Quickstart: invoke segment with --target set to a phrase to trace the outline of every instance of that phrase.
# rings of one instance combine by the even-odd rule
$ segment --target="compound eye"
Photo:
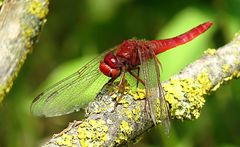
[[[119,67],[119,63],[117,59],[112,53],[108,53],[105,57],[104,60],[105,63],[110,66],[110,67],[115,69]]]
[[[120,69],[113,69],[107,64],[103,62],[101,62],[99,67],[101,72],[105,75],[112,78],[117,78],[118,77],[120,73]]]
[[[111,58],[113,59],[109,60],[111,62],[110,66],[114,68],[116,65],[117,67],[118,62],[116,58]]]
[[[118,69],[112,69],[111,72],[111,77],[115,79],[116,78],[120,75],[120,70]]]
[[[101,61],[99,68],[101,72],[105,75],[109,77],[112,77],[111,69],[106,63],[102,62]]]

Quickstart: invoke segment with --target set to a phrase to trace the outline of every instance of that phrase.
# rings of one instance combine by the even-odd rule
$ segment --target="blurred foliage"
[[[214,21],[214,25],[211,29],[193,41],[185,45],[172,50],[159,56],[163,66],[162,78],[166,79],[189,63],[200,57],[204,50],[208,48],[216,48],[225,44],[231,40],[240,27],[240,0],[181,0],[177,1],[171,0],[165,1],[151,0],[147,1],[139,0],[88,0],[76,1],[52,0],[50,3],[50,11],[48,16],[48,20],[44,28],[39,41],[32,53],[27,60],[5,101],[0,112],[0,146],[27,147],[38,146],[54,133],[57,133],[67,126],[68,122],[79,118],[80,113],[54,118],[39,118],[31,115],[29,110],[31,102],[36,94],[51,84],[73,72],[95,55],[100,53],[120,43],[124,40],[134,37],[149,39],[156,39],[172,37],[182,33],[195,26],[208,20]],[[234,80],[211,95],[206,97],[207,101],[200,118],[194,121],[186,121],[182,122],[173,120],[169,138],[157,128],[146,134],[143,140],[134,146],[176,146],[180,147],[205,146],[240,146],[240,118],[238,117],[240,109],[240,99],[238,95],[240,84],[240,80]]]

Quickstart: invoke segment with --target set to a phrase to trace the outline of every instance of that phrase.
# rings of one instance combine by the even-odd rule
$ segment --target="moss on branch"
[[[48,12],[48,4],[49,4],[48,0],[5,0],[2,6],[0,16],[0,34],[1,38],[0,41],[0,102],[2,101],[6,93],[8,93],[11,88],[12,84],[25,60],[29,52],[31,52],[33,46],[37,41],[37,39],[46,20],[46,16]]]
[[[141,138],[141,135],[153,126],[153,122],[146,112],[145,109],[144,91],[140,89],[133,91],[130,86],[125,89],[125,94],[119,104],[115,107],[116,99],[120,94],[115,90],[117,84],[115,83],[112,85],[105,85],[96,98],[95,101],[91,102],[86,109],[86,119],[79,121],[70,124],[68,128],[56,135],[54,135],[52,139],[47,142],[45,146],[57,146],[61,145],[66,146],[116,146],[135,142]],[[178,74],[175,75],[162,84],[166,93],[166,101],[168,102],[172,119],[189,120],[193,120],[198,118],[205,101],[204,96],[216,90],[225,82],[240,77],[240,34],[238,34],[233,41],[217,50],[213,49],[208,49],[200,59],[189,65]]]

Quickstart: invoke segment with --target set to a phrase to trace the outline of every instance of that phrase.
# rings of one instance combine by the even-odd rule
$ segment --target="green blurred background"
[[[83,0],[79,1],[75,0],[50,0],[50,9],[47,22],[40,37],[39,42],[34,48],[32,53],[28,57],[15,82],[12,89],[4,101],[3,106],[0,111],[0,146],[27,147],[38,146],[54,134],[59,132],[67,126],[69,121],[79,120],[82,113],[77,113],[61,117],[51,118],[41,118],[33,116],[29,111],[31,103],[35,96],[50,84],[52,84],[80,68],[84,63],[100,53],[120,43],[124,40],[134,37],[149,39],[156,39],[172,37],[182,33],[195,26],[209,20],[214,21],[214,26],[208,31],[195,40],[185,45],[159,55],[160,60],[163,65],[162,80],[166,80],[170,76],[177,72],[188,64],[200,57],[204,50],[208,48],[217,48],[229,42],[240,29],[240,0],[170,0],[166,1],[154,0]],[[137,144],[131,146],[139,146],[143,147],[152,146],[163,146],[168,147],[175,146],[179,147],[208,146],[213,146],[229,147],[240,146],[240,99],[239,94],[240,88],[240,80],[234,80],[219,89],[211,95],[206,97],[206,103],[198,120],[192,121],[183,121],[171,120],[172,126],[169,138],[157,127],[145,134],[143,139]]]

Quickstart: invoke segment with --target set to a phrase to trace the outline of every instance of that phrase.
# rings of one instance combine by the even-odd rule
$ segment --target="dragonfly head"
[[[112,54],[114,53],[109,52],[111,53],[106,54],[105,58],[104,56],[104,62],[103,60],[100,64],[100,68],[99,66],[101,72],[105,75],[109,77],[114,78],[118,77],[120,73],[120,64],[115,55]]]

